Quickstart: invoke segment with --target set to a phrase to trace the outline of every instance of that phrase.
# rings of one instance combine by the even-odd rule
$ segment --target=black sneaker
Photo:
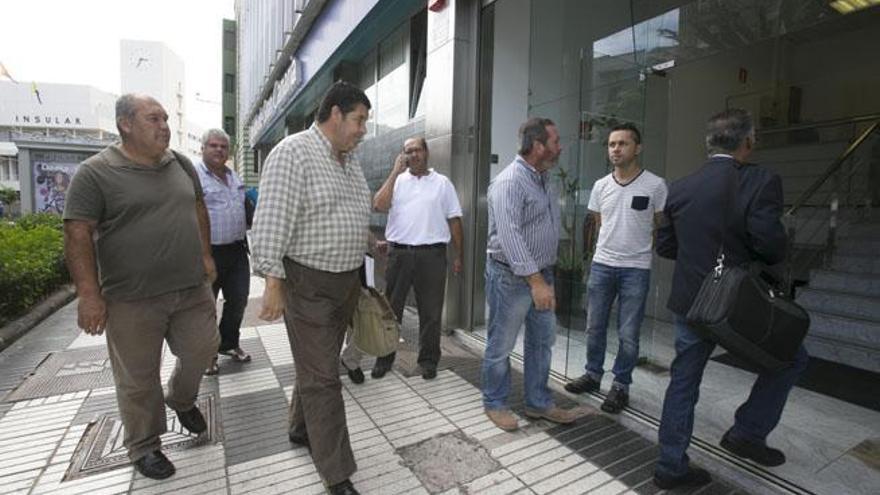
[[[426,380],[431,380],[437,377],[437,372],[436,367],[431,366],[427,366],[422,368],[422,378]]]
[[[355,384],[360,384],[364,383],[365,379],[364,373],[360,367],[355,368],[350,370],[343,362],[343,366],[347,371],[347,373],[351,381]]]
[[[774,449],[758,443],[735,439],[728,430],[723,436],[720,443],[721,447],[739,457],[750,459],[761,465],[769,467],[774,467],[784,464],[786,460],[784,453],[778,449]]]
[[[346,480],[339,483],[328,487],[327,492],[332,495],[359,495],[359,493],[353,486],[350,480]]]
[[[599,390],[600,386],[600,382],[592,378],[591,376],[585,374],[580,377],[564,385],[564,389],[569,392],[579,394],[591,392]]]
[[[653,479],[654,484],[658,487],[666,490],[681,487],[696,487],[708,484],[712,481],[710,474],[704,469],[693,467],[689,467],[688,472],[681,476],[675,477],[665,477],[655,472]]]
[[[622,411],[628,404],[628,393],[624,390],[622,388],[612,387],[601,406],[601,410],[608,413],[616,414]]]
[[[391,370],[391,365],[386,363],[382,363],[381,358],[376,360],[376,364],[373,367],[373,371],[370,372],[370,376],[374,378],[382,378],[387,373]]]
[[[201,412],[197,407],[193,406],[192,408],[186,411],[175,411],[179,421],[187,430],[194,434],[200,434],[207,430],[207,424]]]
[[[175,467],[165,455],[160,450],[156,450],[132,462],[134,466],[144,477],[158,480],[165,479],[175,474]]]
[[[301,436],[293,433],[289,433],[288,436],[290,442],[296,445],[307,448],[307,449],[311,450],[310,443],[308,436],[304,435]]]

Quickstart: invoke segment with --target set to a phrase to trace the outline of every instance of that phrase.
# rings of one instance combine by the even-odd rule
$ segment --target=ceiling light
[[[841,14],[847,14],[868,8],[873,6],[880,5],[880,0],[834,0],[829,3],[830,7],[831,7]]]

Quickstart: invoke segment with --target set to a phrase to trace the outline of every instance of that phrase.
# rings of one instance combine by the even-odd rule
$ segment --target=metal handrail
[[[859,147],[880,125],[880,121],[875,121],[872,125],[865,130],[825,171],[825,172],[810,185],[792,205],[790,209],[786,212],[786,216],[791,216],[812,197],[821,186],[833,175],[838,172],[843,164]]]
[[[880,112],[872,114],[843,118],[814,122],[796,124],[783,127],[774,127],[756,130],[756,134],[763,135],[795,131],[807,129],[812,129],[826,127],[832,127],[850,124],[855,124],[864,122],[877,121],[880,117]]]

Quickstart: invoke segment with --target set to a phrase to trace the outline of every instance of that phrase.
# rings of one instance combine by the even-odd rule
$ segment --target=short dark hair
[[[520,144],[519,155],[523,156],[527,155],[531,152],[535,142],[540,142],[546,145],[549,134],[547,130],[547,126],[555,126],[554,122],[548,118],[532,117],[522,124],[519,130]]]
[[[730,108],[713,116],[708,120],[705,140],[708,153],[730,152],[735,151],[754,130],[754,123],[751,115],[747,110],[736,108]]]
[[[357,87],[345,81],[337,81],[329,88],[322,99],[318,110],[317,119],[318,123],[326,122],[330,118],[332,107],[337,106],[344,116],[354,110],[358,104],[363,104],[369,111],[371,104],[365,93]]]
[[[610,130],[609,134],[615,131],[630,131],[636,144],[641,144],[641,134],[637,127],[633,124],[629,123],[622,123],[614,126]]]

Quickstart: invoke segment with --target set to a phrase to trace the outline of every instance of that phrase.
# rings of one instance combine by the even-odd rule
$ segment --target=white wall
[[[69,84],[19,82],[19,84],[3,81],[0,85],[0,127],[101,130],[115,134],[115,95],[98,90],[90,86]],[[39,101],[34,91],[34,83],[40,95]]]
[[[528,14],[531,0],[500,0],[495,3],[494,36],[491,131],[492,153],[498,155],[498,163],[492,164],[491,171],[492,177],[512,161],[519,147],[517,133],[519,125],[528,118],[530,18]]]

